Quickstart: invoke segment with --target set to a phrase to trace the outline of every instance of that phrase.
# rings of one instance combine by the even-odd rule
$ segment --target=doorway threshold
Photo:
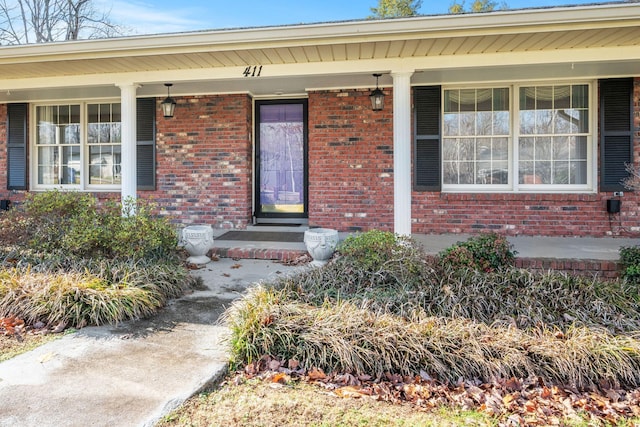
[[[264,223],[259,224],[248,225],[245,230],[246,231],[274,232],[303,232],[310,228],[305,224],[290,224],[272,223],[268,225]]]
[[[295,223],[285,223],[265,222],[260,222],[255,224],[252,226],[259,227],[299,227],[303,225],[301,222]]]
[[[295,217],[291,218],[291,217],[288,218],[258,217],[253,216],[253,226],[281,226],[285,227],[289,226],[293,227],[302,226],[306,226],[309,222],[308,218]]]

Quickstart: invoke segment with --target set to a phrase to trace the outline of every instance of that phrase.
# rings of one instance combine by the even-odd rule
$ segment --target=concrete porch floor
[[[509,236],[508,239],[516,251],[519,258],[538,259],[589,260],[616,261],[619,257],[619,248],[626,246],[640,245],[640,238],[612,238],[568,237],[549,237]],[[268,259],[267,253],[274,253],[283,251],[302,254],[307,252],[303,243],[245,241],[236,241],[220,240],[216,238],[230,230],[214,230],[214,252],[221,256],[227,255],[242,258],[241,254],[263,254],[257,258]],[[427,254],[435,254],[457,242],[466,240],[471,235],[459,234],[436,235],[418,234],[411,236],[423,246]],[[258,230],[283,233],[292,232],[303,232],[309,228],[305,226],[295,227],[282,227],[248,226],[246,231]],[[339,233],[341,241],[345,239],[350,233]]]

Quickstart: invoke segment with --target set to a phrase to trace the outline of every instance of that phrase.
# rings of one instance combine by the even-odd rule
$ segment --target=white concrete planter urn
[[[322,266],[330,259],[335,250],[339,240],[339,238],[337,230],[321,228],[312,229],[306,230],[304,234],[304,241],[307,250],[314,260],[311,264],[314,266]]]
[[[213,246],[213,228],[209,225],[193,225],[185,227],[182,231],[181,243],[190,255],[186,261],[195,264],[206,264],[212,260],[206,255]]]

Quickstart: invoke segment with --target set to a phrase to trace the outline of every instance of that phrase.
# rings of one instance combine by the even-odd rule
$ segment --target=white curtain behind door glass
[[[263,205],[277,201],[285,204],[300,203],[303,187],[303,124],[299,122],[272,122],[260,124],[260,153],[261,161],[260,165],[261,189],[266,198],[272,198],[275,200],[262,200]]]

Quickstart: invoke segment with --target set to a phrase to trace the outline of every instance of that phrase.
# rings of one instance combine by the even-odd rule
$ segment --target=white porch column
[[[410,81],[413,71],[391,72],[393,80],[393,106],[394,164],[394,232],[401,235],[411,236],[411,230],[411,128],[411,98]]]
[[[130,197],[134,202],[137,197],[137,176],[136,159],[137,147],[136,116],[137,112],[136,107],[136,92],[139,85],[129,83],[118,85],[121,91],[121,199],[123,203]]]

